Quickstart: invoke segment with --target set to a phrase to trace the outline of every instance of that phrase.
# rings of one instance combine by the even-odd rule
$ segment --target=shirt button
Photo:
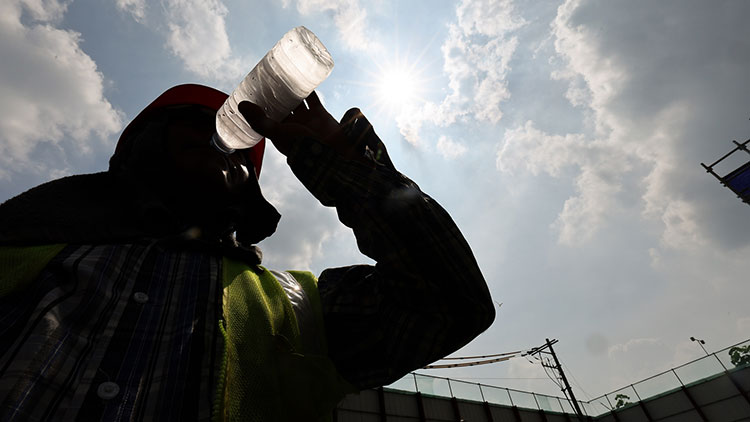
[[[144,303],[148,302],[149,298],[147,294],[143,292],[137,292],[133,294],[133,297],[134,301],[140,304],[144,304]]]
[[[99,385],[97,391],[97,395],[101,398],[107,400],[111,399],[118,395],[120,389],[117,383],[107,381],[109,382],[104,382]]]

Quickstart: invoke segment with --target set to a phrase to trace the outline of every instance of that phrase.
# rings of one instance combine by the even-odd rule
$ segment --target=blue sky
[[[335,117],[352,107],[361,107],[389,148],[395,165],[450,211],[472,246],[496,301],[502,303],[494,326],[458,354],[486,354],[533,348],[549,337],[561,340],[556,348],[585,400],[698,357],[702,352],[689,336],[704,338],[710,351],[750,338],[749,283],[750,209],[703,171],[698,163],[714,161],[731,147],[731,141],[750,138],[750,31],[743,19],[750,14],[750,3],[740,1],[463,0],[459,1],[333,0],[232,1],[228,0],[4,0],[0,8],[0,201],[38,184],[61,176],[105,170],[121,129],[151,100],[172,85],[194,81],[230,91],[284,32],[303,24],[318,35],[337,62],[332,75],[317,90]],[[288,170],[279,154],[269,147],[261,179],[265,194],[284,215],[277,235],[261,243],[269,268],[314,270],[369,261],[358,253],[352,234],[336,220],[335,211],[318,206]],[[538,367],[520,358],[491,366],[430,372],[438,375],[547,393],[558,390]]]

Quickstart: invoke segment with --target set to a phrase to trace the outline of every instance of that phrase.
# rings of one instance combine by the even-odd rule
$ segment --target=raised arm
[[[377,265],[359,265],[325,270],[318,278],[330,356],[345,379],[361,388],[387,384],[414,370],[455,351],[489,327],[494,318],[494,308],[484,279],[466,241],[446,211],[413,182],[395,169],[384,146],[365,117],[356,109],[348,110],[340,124],[332,119],[314,95],[280,125],[264,119],[257,107],[241,107],[251,124],[263,131],[286,156],[291,169],[308,190],[324,205],[336,207],[340,221],[353,229],[360,251],[376,261]]]

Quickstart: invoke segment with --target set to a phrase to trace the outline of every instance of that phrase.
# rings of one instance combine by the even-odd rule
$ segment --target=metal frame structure
[[[707,172],[711,174],[721,182],[725,186],[731,190],[744,202],[750,205],[750,160],[724,176],[721,176],[712,169],[718,164],[733,154],[738,151],[744,151],[750,155],[750,151],[747,144],[750,143],[750,138],[744,142],[740,143],[735,140],[731,141],[735,144],[735,148],[713,163],[709,165],[702,163],[701,164]]]

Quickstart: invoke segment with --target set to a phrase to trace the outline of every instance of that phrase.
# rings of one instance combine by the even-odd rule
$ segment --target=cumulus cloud
[[[62,148],[61,143],[73,142],[70,148],[86,154],[90,152],[93,138],[105,139],[121,128],[122,116],[106,99],[103,92],[103,77],[96,64],[80,47],[81,35],[74,31],[61,29],[55,26],[63,16],[68,3],[63,1],[8,0],[0,3],[0,84],[2,90],[0,100],[0,177],[9,177],[11,169],[63,174],[68,172],[64,158],[56,163],[39,163],[31,159],[35,150],[40,147]],[[32,18],[25,21],[22,17]]]
[[[583,166],[588,157],[586,153],[590,150],[583,135],[579,134],[553,135],[545,133],[535,127],[533,121],[527,121],[524,126],[520,126],[506,131],[502,145],[499,151],[496,163],[499,170],[514,173],[520,170],[527,170],[534,174],[547,173],[558,178],[565,168],[572,165]]]
[[[506,77],[510,69],[509,63],[518,45],[518,40],[512,33],[526,23],[516,13],[511,0],[464,0],[456,7],[456,21],[449,26],[449,35],[441,47],[444,62],[443,69],[449,80],[449,93],[438,103],[428,102],[420,106],[419,110],[407,109],[402,111],[397,120],[402,135],[413,144],[420,145],[420,130],[425,123],[442,126],[450,125],[463,118],[496,124],[502,117],[501,104],[510,98]]]
[[[499,170],[512,173],[527,171],[537,175],[543,172],[554,177],[562,177],[566,170],[579,173],[574,179],[577,195],[566,200],[558,217],[553,226],[558,230],[560,242],[567,245],[579,244],[591,239],[617,199],[617,195],[621,190],[621,179],[629,167],[627,158],[611,145],[588,139],[581,134],[552,135],[537,129],[531,121],[527,121],[525,125],[507,130],[504,136],[502,146],[498,152],[496,164]]]
[[[325,13],[329,15],[339,32],[344,45],[353,50],[367,50],[375,47],[376,41],[366,35],[371,33],[367,20],[367,12],[366,8],[362,6],[358,0],[296,0],[297,9],[300,14],[307,15],[315,13]],[[282,3],[284,7],[289,7],[290,1],[286,0]]]
[[[185,63],[188,69],[201,76],[224,80],[230,80],[242,75],[244,69],[239,60],[233,57],[226,29],[225,18],[228,11],[220,0],[166,0],[166,14],[169,33],[167,37],[167,44],[170,50]]]
[[[166,48],[184,63],[186,68],[202,78],[208,78],[219,82],[234,81],[247,72],[248,64],[242,59],[233,55],[226,27],[227,9],[221,0],[161,0],[162,7],[158,9],[147,9],[145,0],[117,0],[116,7],[128,13],[139,23],[159,28],[165,24],[164,32]]]
[[[694,249],[705,246],[705,241],[702,237],[700,228],[695,215],[696,211],[687,201],[681,200],[669,200],[661,211],[661,220],[664,227],[662,239],[665,245],[674,248]]]
[[[416,147],[421,147],[423,142],[420,136],[420,132],[423,126],[425,121],[429,121],[433,120],[432,114],[428,111],[430,107],[421,108],[413,104],[404,104],[401,111],[396,117],[396,122],[400,133],[407,142]]]
[[[117,0],[116,5],[119,9],[131,14],[135,20],[139,22],[143,22],[146,12],[146,4],[145,0]]]
[[[517,38],[512,37],[508,39],[501,35],[495,35],[496,31],[484,33],[472,26],[455,25],[450,28],[449,39],[443,44],[444,68],[449,77],[451,93],[441,104],[445,110],[448,122],[453,122],[458,115],[469,114],[478,120],[496,123],[501,119],[503,114],[499,104],[510,97],[505,78],[509,69],[509,61],[518,44]]]
[[[437,145],[437,149],[440,154],[444,157],[448,159],[453,159],[458,158],[462,156],[466,153],[467,149],[464,145],[457,142],[446,136],[441,136],[438,141]]]
[[[557,169],[567,165],[577,169],[575,180],[576,194],[564,203],[557,224],[562,239],[587,239],[604,225],[611,214],[628,205],[618,197],[639,197],[642,217],[662,225],[662,247],[693,249],[711,239],[721,241],[719,233],[710,233],[711,222],[709,198],[697,193],[710,182],[697,166],[707,152],[707,141],[718,136],[737,137],[729,131],[744,123],[750,89],[744,81],[750,59],[748,40],[750,36],[740,17],[750,12],[750,4],[725,2],[719,7],[692,1],[690,7],[680,1],[611,3],[604,7],[599,0],[569,0],[560,6],[550,29],[556,54],[563,65],[552,73],[551,78],[567,84],[567,99],[581,109],[591,133],[556,135],[540,134],[544,141],[520,135],[534,128],[528,123],[507,133],[498,157],[499,168],[524,167],[533,172],[541,168]],[[520,165],[507,162],[513,154],[522,156]],[[622,186],[623,175],[632,179],[627,188]],[[726,217],[733,212],[725,209],[714,209]],[[639,169],[638,173],[624,174],[635,168]],[[618,157],[616,162],[603,157]],[[720,155],[718,150],[708,157]],[[525,147],[518,142],[530,142]]]

